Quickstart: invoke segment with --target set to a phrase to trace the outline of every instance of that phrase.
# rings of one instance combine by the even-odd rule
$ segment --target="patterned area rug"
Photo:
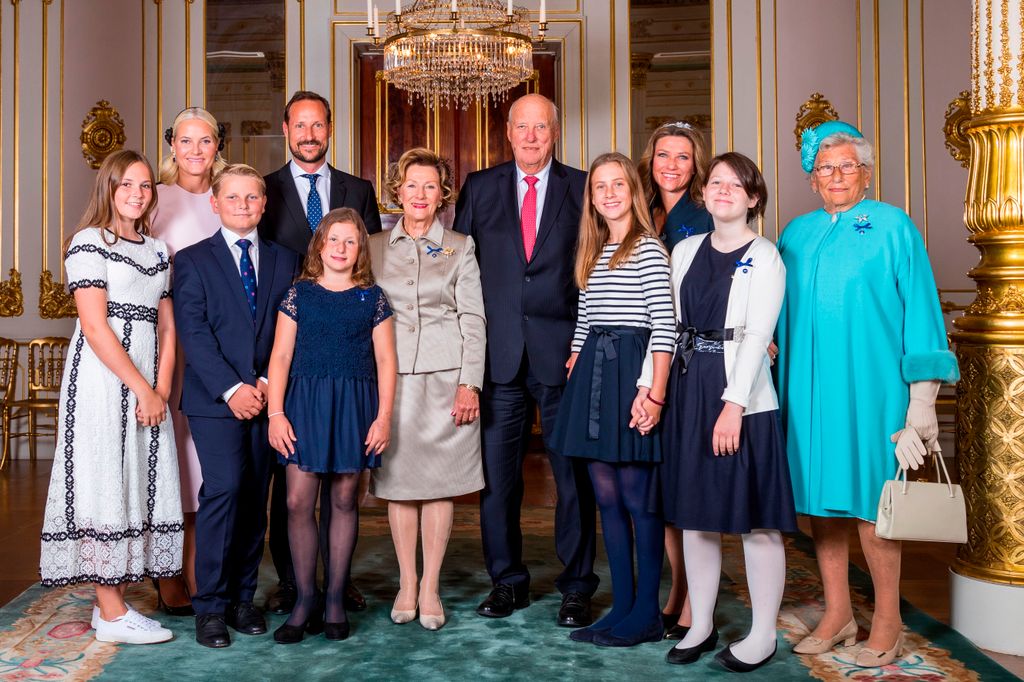
[[[537,680],[710,679],[730,676],[707,655],[691,666],[670,666],[663,660],[671,642],[646,644],[621,651],[568,641],[567,630],[554,626],[559,600],[552,583],[559,569],[551,537],[551,509],[534,509],[524,513],[525,552],[533,574],[532,605],[503,620],[476,617],[474,609],[490,587],[482,566],[476,509],[460,505],[441,585],[449,622],[439,633],[425,631],[415,622],[398,627],[388,620],[398,574],[384,514],[378,508],[364,512],[355,565],[355,578],[369,600],[369,610],[351,616],[354,634],[345,642],[328,642],[319,635],[292,646],[276,645],[269,634],[252,638],[233,633],[233,646],[216,652],[196,645],[192,619],[156,616],[176,633],[173,642],[146,647],[96,643],[89,626],[92,592],[86,587],[45,590],[37,584],[0,610],[0,680],[298,680],[344,679],[369,680]],[[789,649],[819,617],[821,588],[809,538],[799,535],[786,538],[789,576],[779,627],[779,653],[772,662],[745,678],[755,680],[1017,680],[960,635],[904,602],[903,609],[909,652],[901,659],[882,669],[860,669],[852,663],[859,645],[814,657],[793,655]],[[723,644],[743,636],[749,624],[749,601],[739,540],[727,537],[716,620]],[[870,623],[870,581],[864,573],[851,566],[858,623]],[[156,594],[147,583],[130,587],[127,598],[145,614],[156,608]],[[602,585],[594,602],[597,613],[609,607],[609,582],[602,556]],[[272,571],[267,564],[262,588],[269,588]],[[271,631],[284,617],[270,617]]]

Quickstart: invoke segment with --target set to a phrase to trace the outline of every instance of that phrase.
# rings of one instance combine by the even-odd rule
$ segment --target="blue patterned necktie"
[[[241,249],[241,255],[239,265],[240,274],[247,301],[251,311],[254,321],[256,316],[256,301],[257,283],[255,270],[249,253],[249,249],[252,244],[248,239],[238,239],[235,244]]]
[[[307,219],[311,232],[315,231],[322,218],[322,205],[320,197],[316,187],[316,182],[320,175],[314,174],[303,174],[301,177],[308,179],[310,183],[310,188],[307,200]]]

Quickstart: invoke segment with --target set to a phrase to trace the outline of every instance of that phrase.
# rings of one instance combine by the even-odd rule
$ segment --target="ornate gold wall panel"
[[[41,318],[46,319],[56,319],[76,317],[77,313],[73,295],[64,287],[63,283],[55,281],[52,274],[49,270],[43,270],[40,275],[38,310]]]
[[[838,120],[839,116],[830,101],[818,92],[814,92],[808,100],[802,104],[796,115],[796,126],[794,130],[796,141],[796,148],[799,152],[801,146],[801,136],[804,130],[828,121]]]
[[[98,169],[107,156],[123,147],[126,140],[125,125],[120,115],[110,104],[107,100],[100,100],[88,113],[82,123],[81,142],[83,156],[91,168]]]
[[[14,317],[21,316],[24,312],[24,307],[21,280],[21,276],[17,269],[11,267],[8,279],[0,282],[0,317]]]
[[[943,130],[945,138],[945,145],[951,156],[965,168],[969,168],[970,146],[966,131],[966,127],[971,118],[970,105],[970,91],[964,90],[947,105]]]

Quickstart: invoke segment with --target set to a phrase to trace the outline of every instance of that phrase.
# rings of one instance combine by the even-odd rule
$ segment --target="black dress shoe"
[[[267,604],[267,610],[272,613],[280,615],[290,613],[294,606],[297,599],[297,590],[294,582],[288,581],[281,581],[275,594],[268,599]]]
[[[499,583],[492,590],[487,598],[477,607],[477,614],[487,617],[501,618],[509,616],[517,609],[524,608],[530,604],[527,590],[523,589],[519,595],[511,584]]]
[[[690,664],[696,662],[703,653],[713,650],[717,644],[718,638],[718,634],[717,630],[712,630],[711,634],[702,642],[696,646],[680,649],[674,647],[667,652],[666,659],[669,664]]]
[[[286,644],[301,642],[305,633],[315,635],[325,631],[325,625],[323,615],[322,597],[318,597],[318,603],[310,617],[306,622],[300,625],[291,625],[286,622],[276,629],[273,636],[276,642]],[[340,625],[347,627],[347,623],[343,624],[331,624],[336,627]],[[337,637],[327,637],[333,639]]]
[[[327,640],[344,640],[348,638],[350,634],[350,627],[349,622],[344,622],[338,623],[324,622],[324,635]]]
[[[769,662],[777,652],[777,642],[770,655],[762,660],[751,664],[740,660],[733,655],[730,649],[732,645],[741,640],[735,640],[716,654],[715,659],[727,669],[733,672],[745,673],[753,671]]]
[[[591,601],[589,596],[578,592],[570,592],[563,595],[561,605],[558,614],[557,625],[565,627],[582,627],[590,625],[593,621],[591,610]]]
[[[606,647],[629,647],[648,642],[657,642],[662,640],[663,632],[663,625],[660,618],[644,629],[628,637],[614,636],[611,630],[600,631],[594,635],[593,642],[596,645]]]
[[[691,627],[687,626],[682,626],[677,623],[670,626],[665,633],[664,639],[669,640],[682,640],[688,633]]]
[[[250,602],[242,602],[235,605],[229,606],[225,617],[225,623],[240,633],[250,635],[260,635],[267,632],[267,626],[263,614]]]
[[[357,612],[366,610],[367,606],[366,599],[357,587],[351,581],[346,585],[343,597],[343,604],[346,611],[355,611]]]
[[[668,613],[662,612],[662,617],[663,625],[666,630],[677,624],[679,618],[681,614],[681,612]]]
[[[231,642],[223,616],[219,614],[206,614],[196,616],[196,641],[201,645],[212,648],[223,648],[229,646]]]
[[[284,623],[275,630],[273,636],[275,642],[285,644],[297,643],[303,640],[305,629],[305,625],[299,626],[295,626]]]

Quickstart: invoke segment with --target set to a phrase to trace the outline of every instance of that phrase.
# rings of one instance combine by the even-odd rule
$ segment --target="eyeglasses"
[[[838,165],[825,164],[813,168],[814,173],[819,177],[831,177],[837,169],[843,175],[851,175],[857,173],[859,168],[866,166],[862,163],[844,162]]]

